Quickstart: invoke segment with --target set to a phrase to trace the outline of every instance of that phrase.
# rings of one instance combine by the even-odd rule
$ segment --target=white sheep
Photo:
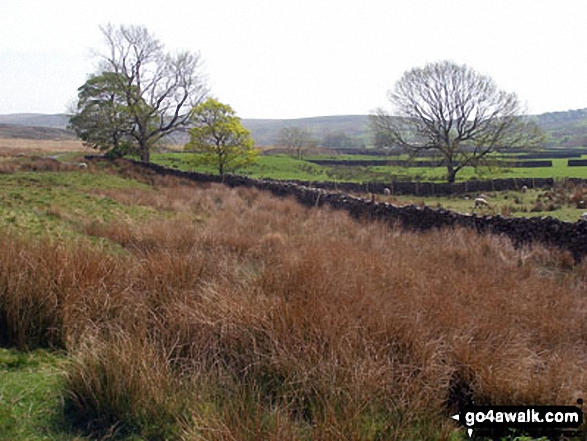
[[[521,187],[521,192],[525,194],[527,192],[528,188],[525,184],[524,186]]]
[[[78,163],[77,167],[80,169],[87,169],[88,167],[87,163],[83,162],[79,163]]]
[[[383,193],[386,196],[390,196],[391,194],[391,192],[389,188],[384,188]]]
[[[481,197],[477,197],[474,201],[474,204],[473,209],[475,209],[482,206],[489,206],[489,205],[486,199]]]

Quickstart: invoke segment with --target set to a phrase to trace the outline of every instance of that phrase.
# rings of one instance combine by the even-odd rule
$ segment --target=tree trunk
[[[139,141],[140,152],[140,156],[141,162],[146,163],[150,163],[150,151],[149,147],[147,143],[143,141]]]
[[[455,182],[456,178],[456,173],[457,173],[454,169],[453,165],[452,164],[448,164],[450,165],[447,165],[447,181],[449,184],[453,184]]]

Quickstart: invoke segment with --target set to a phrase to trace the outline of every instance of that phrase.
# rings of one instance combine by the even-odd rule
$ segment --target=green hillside
[[[570,148],[587,146],[587,109],[582,109],[578,110],[571,110],[564,112],[556,112],[541,114],[536,117],[539,125],[548,135],[548,139],[545,147],[563,147]]]

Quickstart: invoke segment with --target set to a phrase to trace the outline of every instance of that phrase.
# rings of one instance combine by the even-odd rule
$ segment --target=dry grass
[[[84,146],[80,140],[41,140],[10,138],[4,138],[0,137],[0,156],[15,156],[20,153],[28,155],[31,154],[37,154],[50,152],[63,153],[76,151],[90,153],[96,151]]]
[[[48,172],[67,171],[78,170],[79,168],[74,164],[69,164],[60,162],[56,159],[45,157],[30,155],[32,156],[25,156],[16,158],[11,157],[0,162],[0,173],[13,173],[21,171]]]
[[[0,323],[7,323],[0,334],[5,341],[19,346],[64,345],[73,355],[67,382],[70,407],[90,430],[136,431],[151,439],[314,439],[446,439],[454,428],[446,415],[471,398],[478,404],[572,404],[587,391],[587,328],[585,296],[587,265],[573,266],[567,255],[538,248],[515,251],[507,241],[462,230],[414,234],[376,224],[359,224],[343,213],[303,208],[291,200],[279,200],[257,190],[231,189],[213,185],[199,188],[160,186],[157,191],[124,190],[104,193],[125,203],[147,205],[169,212],[169,219],[143,223],[88,224],[86,232],[119,243],[128,253],[115,255],[94,247],[57,245],[46,241],[34,244],[4,237],[0,249]]]
[[[178,420],[186,411],[190,396],[173,374],[170,363],[164,358],[165,348],[159,348],[150,341],[143,339],[135,333],[131,335],[126,330],[109,327],[105,336],[105,329],[95,331],[101,335],[88,333],[81,343],[72,353],[67,379],[70,387],[66,409],[70,419],[87,432],[101,438],[111,438],[131,432],[140,432],[145,439],[158,440],[177,438],[179,430]]]

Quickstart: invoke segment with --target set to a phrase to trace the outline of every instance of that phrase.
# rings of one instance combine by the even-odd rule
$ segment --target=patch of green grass
[[[0,441],[80,441],[94,439],[83,436],[74,429],[64,414],[64,405],[63,388],[65,383],[64,370],[68,360],[66,355],[43,350],[24,352],[0,347]],[[143,441],[140,437],[133,435],[122,439],[126,441]]]
[[[142,207],[124,205],[111,199],[91,194],[92,190],[135,188],[150,188],[145,184],[100,172],[90,173],[89,172],[19,172],[8,174],[0,174],[0,227],[7,227],[22,234],[30,234],[34,235],[49,234],[55,237],[69,237],[76,234],[82,223],[88,219],[99,221],[107,221],[122,218],[144,218],[152,214],[152,210]]]
[[[260,156],[255,164],[239,169],[236,173],[255,178],[266,178],[286,180],[295,180],[322,181],[331,180],[326,173],[326,167],[322,167],[315,164],[304,161],[300,161],[290,156],[284,155],[271,155],[269,156]],[[185,171],[196,171],[202,173],[218,174],[214,167],[199,165],[195,159],[196,155],[191,153],[162,153],[152,155],[152,161],[161,165]]]
[[[0,349],[0,440],[22,441],[47,440],[81,440],[82,438],[68,432],[68,428],[63,423],[61,390],[63,382],[62,366],[66,357],[41,350],[30,352],[22,352],[6,349]]]
[[[310,181],[314,181],[329,180],[324,167],[285,155],[276,155],[274,156],[264,156],[260,157],[257,163],[244,169],[244,173],[252,177],[278,179],[292,179]]]
[[[436,197],[430,196],[415,196],[411,195],[395,196],[389,198],[381,197],[381,201],[398,201],[404,204],[424,205],[436,208],[442,208],[462,213],[475,213],[479,215],[501,215],[511,217],[536,217],[551,216],[567,222],[576,222],[585,211],[585,209],[577,208],[571,203],[556,203],[549,204],[545,198],[546,190],[538,189],[530,189],[524,194],[518,191],[489,192],[485,193],[490,207],[483,207],[473,210],[475,194]],[[538,206],[543,206],[544,210],[537,210]],[[538,199],[544,202],[541,205],[537,203]]]

